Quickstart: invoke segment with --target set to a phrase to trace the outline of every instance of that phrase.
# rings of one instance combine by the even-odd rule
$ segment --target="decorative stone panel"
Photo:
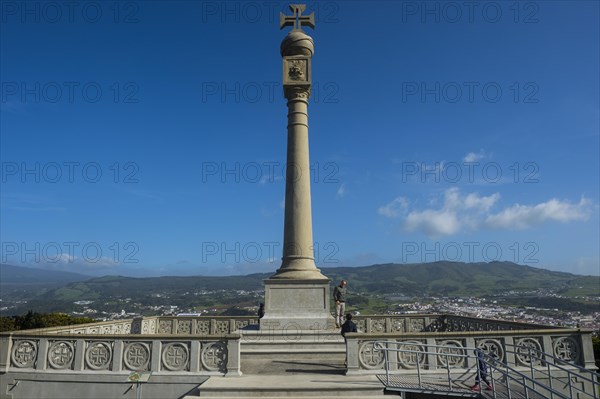
[[[540,355],[542,347],[539,338],[535,337],[528,337],[526,338],[520,338],[515,340],[515,353],[516,360],[518,364],[524,366],[537,365],[542,364],[540,360],[535,357]]]
[[[11,353],[11,359],[13,367],[22,368],[34,368],[37,357],[38,349],[38,345],[37,341],[31,340],[15,340],[13,343],[13,347]]]
[[[384,360],[384,352],[380,350],[375,346],[375,342],[371,341],[365,341],[359,344],[359,362],[362,367],[366,369],[379,369],[383,368]]]
[[[201,361],[203,368],[209,371],[219,371],[226,372],[227,359],[228,355],[226,345],[221,342],[210,342],[208,343],[204,343],[201,353]]]
[[[186,335],[190,335],[192,332],[192,321],[190,320],[178,320],[177,323],[177,334]]]
[[[125,367],[129,370],[136,371],[141,371],[148,370],[150,359],[150,353],[151,353],[149,344],[144,342],[131,342],[125,344],[123,354],[123,363]]]
[[[465,366],[466,362],[466,351],[462,342],[458,340],[442,340],[437,342],[437,345],[441,345],[445,347],[438,347],[437,350],[438,356],[437,360],[439,365],[443,367],[456,368],[460,368]]]
[[[189,352],[189,344],[180,342],[172,342],[170,343],[163,343],[163,347],[161,359],[163,368],[170,371],[180,371],[189,370],[189,361],[190,357]]]
[[[356,321],[358,331],[363,333],[367,331],[366,329],[367,321],[366,319],[360,319]]]
[[[382,318],[377,318],[375,319],[370,319],[370,333],[385,333],[386,331],[386,320]]]
[[[98,370],[106,370],[110,368],[112,357],[112,347],[111,343],[107,342],[91,341],[87,341],[87,348],[85,354],[85,364],[87,369]]]
[[[408,322],[408,331],[411,332],[420,332],[424,330],[425,326],[425,320],[420,318],[410,318]]]
[[[162,319],[164,320],[159,320],[158,334],[172,334],[173,320],[169,319]]]
[[[71,369],[75,353],[74,343],[69,341],[56,341],[50,343],[47,357],[49,366],[54,369]]]
[[[399,366],[405,369],[417,369],[417,363],[421,368],[425,363],[426,355],[425,350],[425,346],[423,342],[417,341],[403,341],[398,343],[398,358]]]
[[[208,320],[196,320],[195,322],[196,326],[195,333],[201,335],[209,335],[210,333],[210,321]]]
[[[215,334],[228,334],[229,332],[229,320],[216,320],[215,325]]]
[[[394,333],[401,333],[405,332],[405,323],[404,319],[398,318],[393,318],[391,321],[391,332]]]
[[[553,339],[553,352],[556,357],[564,361],[569,362],[576,362],[579,360],[581,352],[580,347],[577,341],[572,337],[557,337]]]
[[[503,362],[505,353],[504,348],[503,342],[499,339],[481,339],[476,341],[476,347],[483,350],[487,354],[493,357],[498,361]]]

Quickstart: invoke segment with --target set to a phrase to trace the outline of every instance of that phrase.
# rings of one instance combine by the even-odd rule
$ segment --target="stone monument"
[[[314,260],[312,228],[308,131],[308,102],[311,91],[311,61],[314,51],[314,40],[302,30],[303,25],[315,29],[314,12],[307,16],[303,15],[306,6],[301,4],[291,4],[290,8],[294,15],[287,16],[280,12],[280,28],[287,26],[294,27],[281,42],[281,54],[283,58],[283,87],[288,109],[288,127],[285,205],[284,236],[282,264],[275,274],[265,281],[265,315],[261,321],[261,328],[287,329],[292,328],[303,330],[319,330],[332,329],[335,323],[330,311],[330,280],[317,269]]]

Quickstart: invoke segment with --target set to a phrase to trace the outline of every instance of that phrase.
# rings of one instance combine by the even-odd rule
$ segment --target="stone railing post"
[[[75,344],[74,347],[74,370],[77,371],[81,371],[84,369],[85,357],[85,341],[82,339],[77,339]]]
[[[49,345],[48,338],[41,338],[39,342],[38,349],[37,358],[35,366],[36,370],[46,370],[48,362],[47,360]]]
[[[426,338],[426,352],[428,352],[426,356],[425,364],[426,364],[428,369],[433,370],[437,369],[438,365],[437,358],[438,358],[437,354],[440,348],[435,347],[430,345],[436,345],[436,341],[435,338]]]
[[[117,339],[114,344],[112,357],[112,371],[117,372],[118,372],[122,371],[123,357],[123,353],[124,345],[122,340],[121,339]]]
[[[12,348],[12,334],[8,335],[4,335],[0,336],[0,372],[6,372],[10,365],[10,355]]]
[[[151,349],[151,353],[150,370],[154,372],[157,372],[161,370],[162,344],[163,343],[159,340],[153,340],[152,342]]]
[[[516,348],[514,346],[514,340],[512,336],[506,336],[504,340],[504,344],[505,358],[506,364],[510,365],[511,366],[517,366],[515,352]]]
[[[347,367],[347,372],[358,371],[360,367],[359,362],[358,344],[358,340],[357,333],[348,333],[346,336],[346,345]]]
[[[241,367],[241,335],[229,335],[227,338],[227,371],[226,376],[242,376]]]
[[[591,336],[591,332],[582,332],[579,334],[581,341],[582,354],[580,360],[582,366],[589,370],[598,370],[596,366],[594,355],[593,345]]]
[[[201,371],[202,367],[200,360],[201,352],[201,343],[198,339],[191,341],[190,356],[191,356],[190,361],[190,372],[194,373],[198,373]]]

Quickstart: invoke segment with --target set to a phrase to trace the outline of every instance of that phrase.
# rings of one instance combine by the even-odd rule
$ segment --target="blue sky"
[[[172,274],[233,274],[276,270],[280,264],[283,219],[286,107],[282,93],[279,45],[288,29],[279,31],[278,11],[289,12],[284,2],[201,2],[191,1],[89,2],[1,2],[0,114],[2,173],[1,208],[2,262],[94,274],[161,275]],[[600,275],[599,190],[599,3],[595,1],[473,2],[320,1],[307,4],[316,13],[315,54],[313,61],[313,97],[309,108],[314,240],[319,267],[454,260],[463,262],[501,260],[582,274]]]

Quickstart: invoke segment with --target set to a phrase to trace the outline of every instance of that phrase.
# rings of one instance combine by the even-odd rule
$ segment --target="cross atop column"
[[[280,12],[280,29],[282,29],[286,26],[293,26],[293,30],[302,30],[302,26],[307,26],[313,29],[315,28],[314,12],[307,16],[303,16],[302,14],[306,8],[306,4],[290,4],[289,7],[293,14],[294,15],[288,16]]]

